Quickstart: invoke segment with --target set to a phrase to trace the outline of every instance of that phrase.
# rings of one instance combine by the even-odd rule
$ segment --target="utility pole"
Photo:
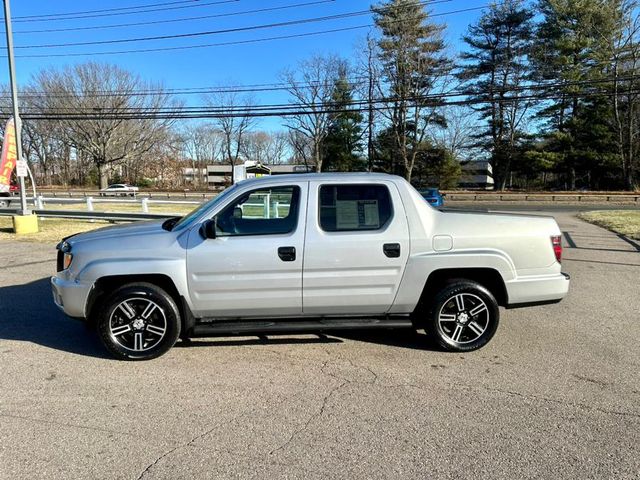
[[[15,63],[13,51],[13,39],[11,23],[10,4],[10,0],[4,0],[4,7],[5,25],[7,46],[10,80],[10,84],[12,96],[12,104],[16,145],[17,161],[19,162],[23,160],[22,154],[21,131],[21,123],[19,115],[18,102],[18,96],[17,85],[15,75]],[[18,213],[22,216],[31,214],[27,207],[26,199],[25,182],[23,176],[18,176],[20,191],[20,199],[21,207]]]

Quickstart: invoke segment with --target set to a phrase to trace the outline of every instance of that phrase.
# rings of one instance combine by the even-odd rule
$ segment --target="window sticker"
[[[336,201],[336,227],[339,229],[349,230],[350,229],[357,229],[359,217],[358,212],[358,201],[352,200],[346,201]]]
[[[360,225],[369,228],[380,228],[378,200],[360,200],[358,206],[360,217]]]
[[[338,200],[336,203],[336,227],[340,230],[345,230],[365,228],[369,229],[374,228],[379,228],[380,225],[379,218],[378,200]]]

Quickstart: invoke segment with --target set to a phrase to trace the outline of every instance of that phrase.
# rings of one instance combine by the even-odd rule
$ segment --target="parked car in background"
[[[437,188],[429,188],[424,190],[419,191],[423,198],[431,205],[435,207],[440,207],[444,205],[444,198]]]
[[[109,227],[68,237],[58,245],[57,272],[52,281],[54,301],[67,315],[86,320],[96,328],[105,347],[117,358],[142,360],[157,357],[171,348],[178,338],[325,331],[362,328],[423,328],[445,350],[464,352],[482,347],[493,337],[499,322],[499,306],[512,308],[559,301],[568,293],[569,276],[561,273],[561,231],[552,217],[475,213],[443,212],[430,207],[412,186],[400,177],[381,174],[341,174],[280,175],[241,181],[184,217]]]
[[[113,184],[105,188],[100,190],[100,196],[134,196],[139,192],[139,188],[131,185],[125,184]]]
[[[5,208],[11,206],[12,201],[12,197],[17,197],[20,193],[20,189],[18,185],[14,183],[10,183],[9,192],[0,192],[0,208]]]

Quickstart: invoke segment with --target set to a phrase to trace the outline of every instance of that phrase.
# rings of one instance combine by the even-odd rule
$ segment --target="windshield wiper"
[[[173,217],[168,219],[163,222],[162,227],[164,229],[168,231],[171,231],[175,225],[182,217],[178,216],[177,217]]]

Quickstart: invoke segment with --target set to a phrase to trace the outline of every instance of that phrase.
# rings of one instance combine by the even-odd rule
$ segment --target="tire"
[[[180,314],[175,302],[169,294],[157,286],[147,283],[136,283],[122,286],[106,297],[98,309],[94,309],[96,316],[97,331],[104,346],[115,358],[125,360],[148,360],[161,356],[173,346],[179,337],[181,328]]]
[[[461,279],[450,282],[437,293],[427,308],[427,316],[423,322],[428,335],[444,350],[456,352],[465,352],[479,349],[488,343],[494,335],[498,327],[499,321],[499,308],[497,302],[491,292],[477,282]]]
[[[10,204],[10,200],[0,199],[0,208],[5,208],[9,206]]]

